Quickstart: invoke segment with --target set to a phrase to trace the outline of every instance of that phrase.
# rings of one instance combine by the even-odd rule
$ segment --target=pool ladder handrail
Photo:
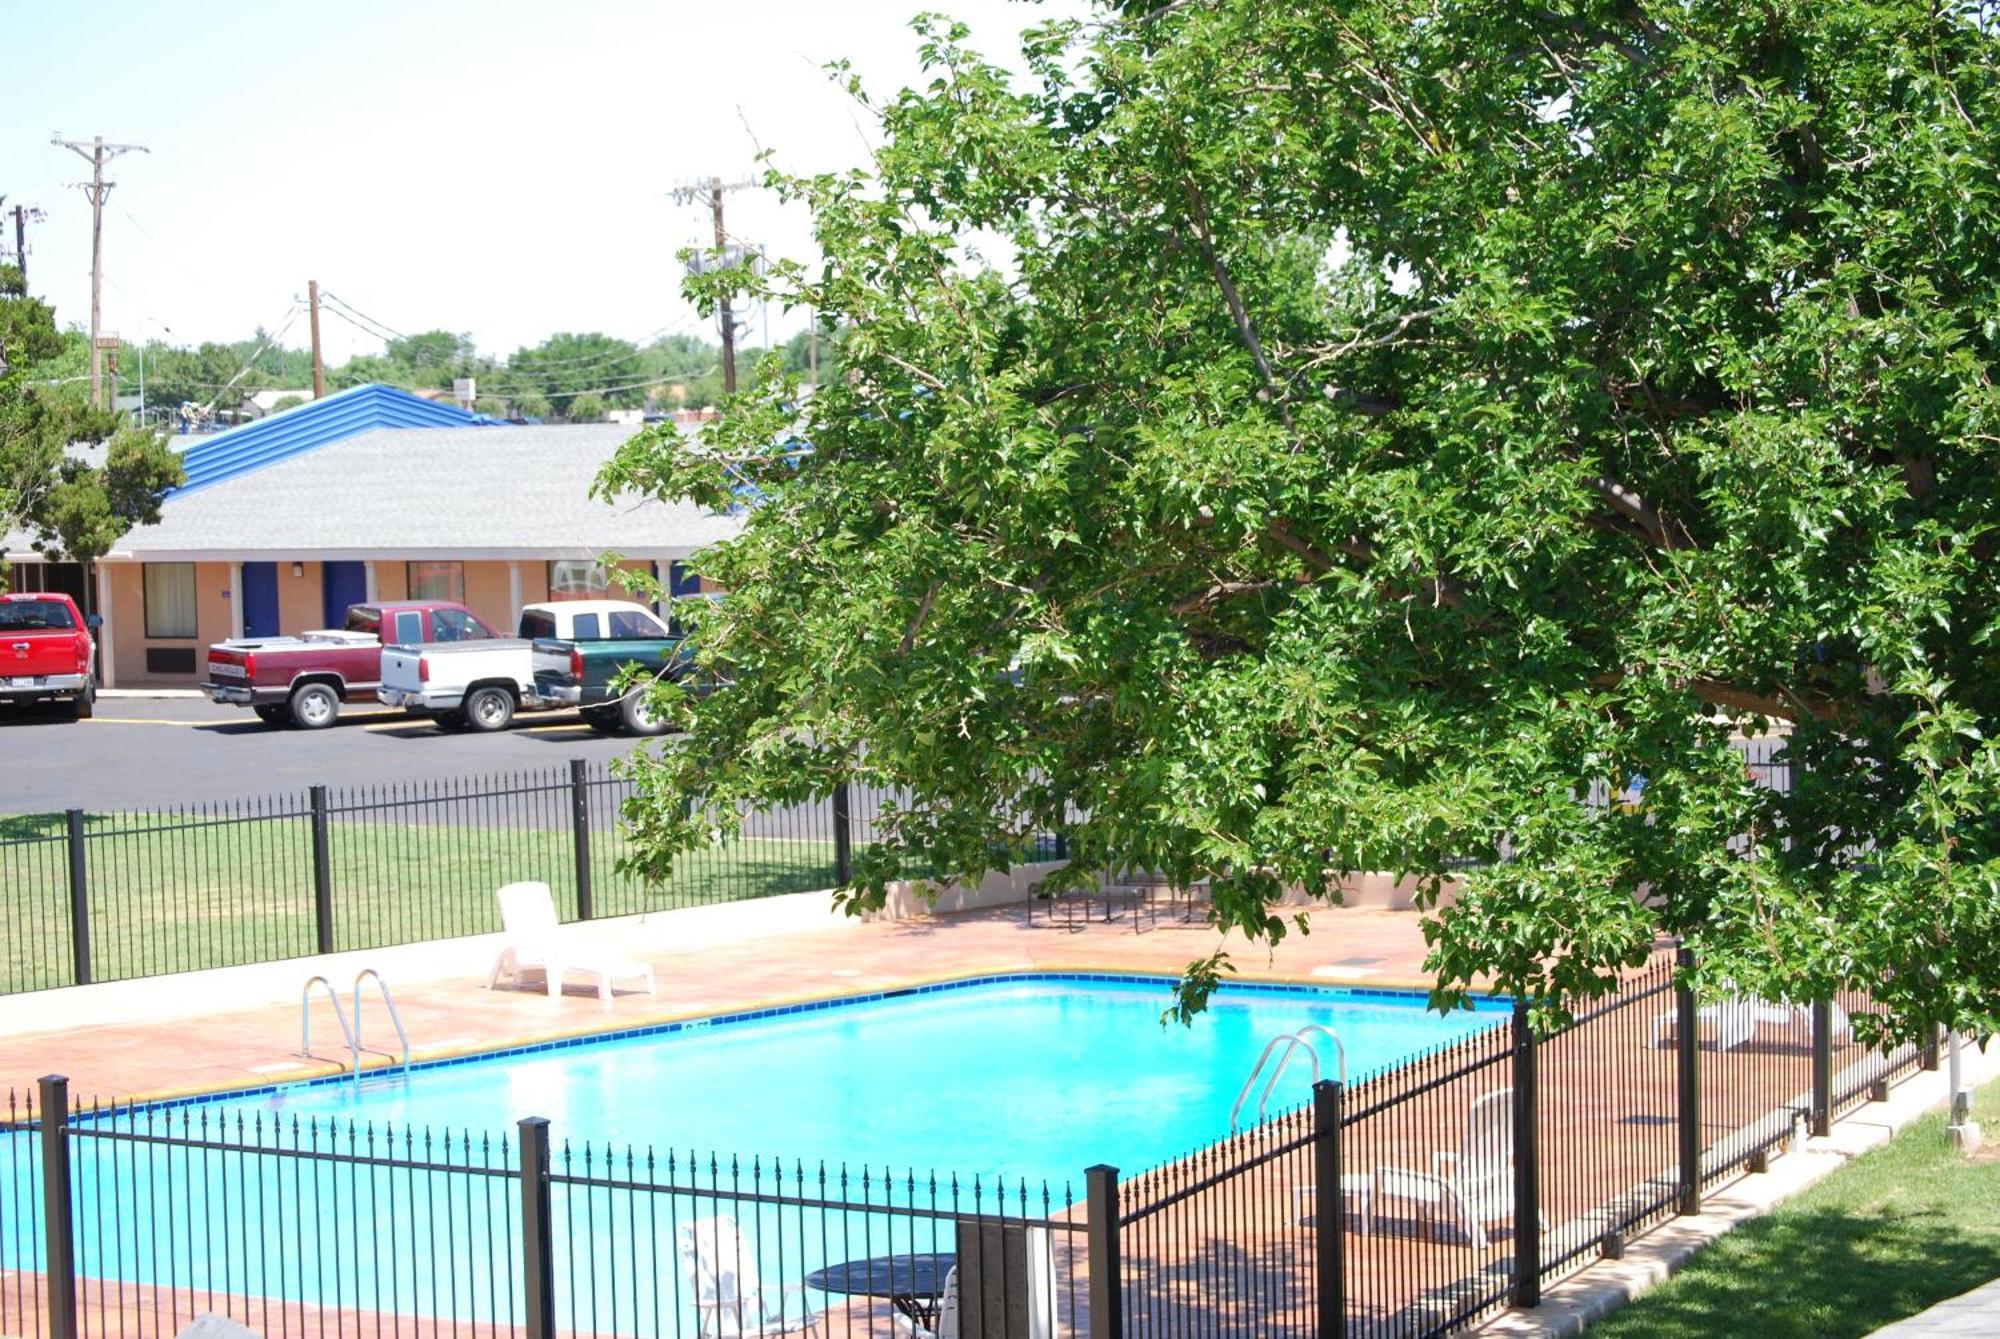
[[[362,986],[365,979],[373,978],[397,1034],[401,1048],[401,1067],[407,1073],[410,1064],[411,1050],[409,1039],[386,979],[375,968],[364,968],[355,978],[353,990],[353,1016],[357,1048],[362,1034]]]
[[[402,1067],[407,1072],[412,1057],[407,1033],[386,981],[376,969],[364,968],[354,980],[352,1021],[330,979],[323,975],[312,976],[304,985],[301,998],[301,1057],[311,1057],[310,1030],[310,1006],[314,986],[323,986],[333,1007],[336,1019],[350,1052],[350,1070],[357,1083],[360,1077],[362,985],[368,977],[374,978],[402,1046]]]
[[[1260,1097],[1255,1117],[1261,1122],[1276,1084],[1296,1051],[1303,1047],[1311,1063],[1312,1082],[1317,1083],[1321,1074],[1318,1050],[1309,1038],[1315,1034],[1327,1037],[1335,1045],[1340,1079],[1344,1085],[1348,1076],[1344,1045],[1337,1034],[1323,1025],[1308,1024],[1290,1033],[1275,1036],[1267,1044],[1238,1095],[1230,1115],[1230,1133],[1238,1133],[1240,1111],[1274,1050],[1283,1044],[1286,1048],[1273,1068]]]

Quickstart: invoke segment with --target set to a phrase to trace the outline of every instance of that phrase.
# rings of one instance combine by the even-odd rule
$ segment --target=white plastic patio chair
[[[954,1267],[947,1273],[937,1315],[937,1329],[931,1330],[897,1310],[891,1314],[898,1335],[908,1339],[960,1339],[958,1269]]]
[[[1377,1167],[1374,1178],[1374,1226],[1380,1231],[1385,1201],[1395,1200],[1422,1206],[1430,1219],[1447,1218],[1461,1228],[1476,1250],[1488,1246],[1487,1223],[1514,1215],[1513,1106],[1511,1087],[1486,1092],[1471,1102],[1459,1150],[1436,1151],[1430,1172],[1396,1167]]]
[[[1759,1017],[1756,1001],[1743,997],[1734,997],[1719,1003],[1700,1007],[1696,1013],[1697,1042],[1704,1027],[1711,1030],[1717,1050],[1725,1052],[1754,1038]],[[1654,1016],[1652,1031],[1652,1046],[1656,1049],[1661,1046],[1668,1029],[1678,1027],[1678,1011]]]
[[[613,980],[640,979],[649,995],[657,991],[652,967],[643,961],[595,953],[562,943],[563,932],[549,885],[535,880],[504,885],[497,893],[507,942],[496,958],[486,986],[494,990],[503,978],[514,981],[526,972],[541,971],[549,998],[560,998],[565,972],[596,979],[599,1000],[610,1000]]]
[[[700,1339],[761,1339],[766,1336],[819,1334],[820,1314],[805,1307],[802,1284],[773,1288],[760,1282],[754,1251],[746,1244],[734,1218],[724,1215],[681,1225],[676,1234],[681,1263],[691,1288],[698,1319],[696,1332]],[[800,1295],[797,1317],[786,1318],[784,1298],[791,1293]]]

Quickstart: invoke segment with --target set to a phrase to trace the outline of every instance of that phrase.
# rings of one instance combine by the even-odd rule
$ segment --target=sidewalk
[[[1873,1332],[1873,1339],[1980,1339],[2000,1339],[2000,1279],[1937,1305],[1919,1314]]]

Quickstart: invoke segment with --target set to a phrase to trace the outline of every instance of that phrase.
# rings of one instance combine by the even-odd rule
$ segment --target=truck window
[[[482,639],[489,635],[488,631],[465,611],[453,609],[439,609],[432,612],[433,630],[433,641],[448,642]]]
[[[572,621],[572,639],[582,641],[602,639],[599,617],[596,613],[577,615]]]
[[[0,628],[25,631],[55,629],[59,630],[74,629],[76,625],[67,603],[51,600],[0,600]]]
[[[381,629],[381,613],[379,609],[361,605],[349,606],[343,630],[380,637]]]
[[[635,638],[640,639],[661,638],[666,635],[660,624],[649,615],[639,611],[613,611],[608,615],[609,634],[610,638]]]
[[[552,614],[545,610],[527,609],[522,612],[519,625],[519,636],[524,639],[551,638],[556,637],[556,625]]]
[[[411,610],[398,612],[395,617],[396,643],[406,645],[420,644],[424,639],[422,617],[421,611]]]

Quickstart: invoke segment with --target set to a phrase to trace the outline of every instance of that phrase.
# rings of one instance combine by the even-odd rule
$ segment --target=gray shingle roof
[[[394,429],[372,431],[167,501],[160,523],[135,529],[115,544],[111,557],[143,560],[258,557],[319,557],[582,558],[610,549],[636,557],[682,557],[736,532],[742,522],[683,503],[667,504],[633,498],[610,506],[589,496],[596,472],[637,429],[620,425]]]

